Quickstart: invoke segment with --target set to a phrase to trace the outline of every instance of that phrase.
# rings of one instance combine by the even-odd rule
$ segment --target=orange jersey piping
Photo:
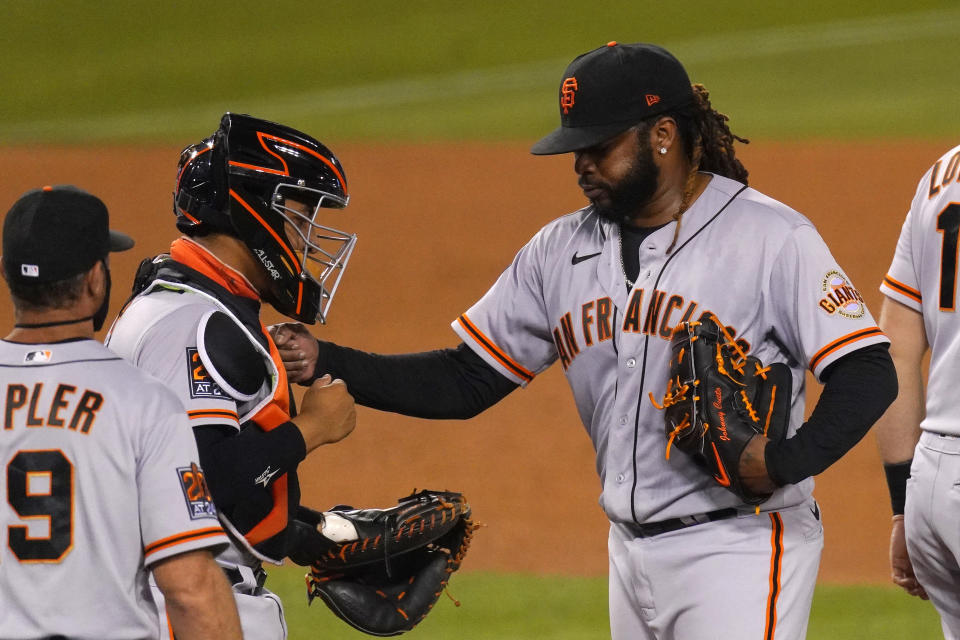
[[[174,535],[154,542],[146,546],[144,550],[145,558],[158,551],[174,546],[196,540],[217,536],[225,536],[225,532],[220,526],[186,532]]]
[[[223,418],[238,421],[238,414],[234,411],[229,410],[208,409],[204,410],[191,410],[186,412],[190,420],[206,418]]]
[[[771,541],[771,560],[769,580],[769,590],[766,614],[764,640],[773,640],[775,636],[777,619],[777,602],[781,589],[781,580],[783,556],[783,522],[779,513],[774,512],[769,514],[772,526]]]
[[[820,362],[830,354],[847,345],[862,339],[878,336],[885,336],[878,327],[871,328],[858,331],[842,337],[827,345],[814,355],[809,364],[809,370],[814,371]]]
[[[922,297],[920,291],[914,289],[901,282],[897,281],[888,274],[883,278],[883,283],[895,291],[912,299],[919,303],[922,303]]]
[[[527,382],[531,381],[535,376],[534,374],[515,361],[500,349],[475,326],[468,318],[465,313],[458,318],[458,323],[492,356],[505,367],[522,379]]]

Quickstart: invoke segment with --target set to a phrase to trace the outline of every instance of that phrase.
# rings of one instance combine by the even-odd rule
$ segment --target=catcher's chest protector
[[[220,424],[234,428],[258,428],[270,430],[290,419],[289,385],[277,349],[258,318],[258,305],[228,289],[230,284],[205,262],[194,255],[199,251],[192,243],[175,245],[176,257],[185,262],[168,259],[157,262],[151,273],[140,282],[143,291],[126,305],[107,338],[110,347],[162,379],[179,394],[195,424]],[[221,515],[242,539],[247,551],[263,560],[279,564],[286,555],[285,531],[288,525],[288,514],[299,502],[299,484],[295,474],[285,474],[274,479],[267,488],[256,486],[268,496],[266,500],[249,500],[229,513],[221,509]],[[212,367],[217,358],[205,351],[204,324],[215,313],[225,314],[246,338],[250,347],[262,355],[264,378],[258,392],[246,399],[231,397],[215,379],[223,377]]]

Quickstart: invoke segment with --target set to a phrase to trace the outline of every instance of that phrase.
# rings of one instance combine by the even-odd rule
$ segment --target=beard
[[[617,224],[629,223],[640,209],[649,202],[656,190],[659,179],[659,169],[653,160],[652,149],[647,135],[640,135],[638,152],[629,171],[618,183],[604,185],[609,202],[604,204],[591,200],[594,210],[600,217]]]

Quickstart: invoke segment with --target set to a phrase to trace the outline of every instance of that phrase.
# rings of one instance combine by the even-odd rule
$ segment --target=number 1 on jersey
[[[960,203],[952,203],[941,211],[937,218],[937,230],[943,234],[942,241],[939,307],[941,311],[954,311],[955,303],[958,257],[958,236],[960,236]]]

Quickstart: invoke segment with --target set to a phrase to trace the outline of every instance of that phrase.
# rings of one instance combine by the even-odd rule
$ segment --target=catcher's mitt
[[[786,365],[778,363],[765,366],[756,358],[747,354],[728,329],[710,315],[697,322],[684,322],[674,330],[669,378],[662,406],[650,395],[654,405],[665,410],[666,456],[669,460],[671,443],[689,455],[709,472],[716,482],[733,492],[748,504],[758,505],[771,495],[758,495],[745,488],[739,475],[739,462],[743,450],[754,435],[761,434],[776,442],[784,438],[789,423],[792,385],[791,371]]]
[[[289,556],[299,564],[312,566],[306,577],[308,602],[318,597],[340,618],[358,630],[377,636],[390,636],[409,631],[425,617],[444,590],[453,572],[458,570],[478,525],[471,520],[471,510],[461,493],[423,490],[400,499],[397,506],[385,509],[354,509],[342,506],[321,513],[301,507],[294,524],[300,531],[298,548]]]

